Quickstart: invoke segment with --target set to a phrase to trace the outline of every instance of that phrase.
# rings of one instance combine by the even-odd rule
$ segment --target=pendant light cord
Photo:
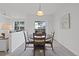
[[[41,10],[41,3],[39,3],[39,10]]]

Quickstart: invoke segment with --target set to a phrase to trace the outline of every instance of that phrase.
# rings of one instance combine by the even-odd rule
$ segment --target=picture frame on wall
[[[24,22],[25,21],[15,21],[15,25],[14,30],[16,31],[20,31],[25,29],[24,25],[25,27]]]
[[[66,13],[61,19],[61,28],[64,29],[70,29],[70,13]]]

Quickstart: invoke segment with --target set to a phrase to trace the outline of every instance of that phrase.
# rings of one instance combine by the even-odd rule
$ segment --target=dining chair
[[[45,44],[50,44],[53,51],[53,43],[55,32],[53,32],[52,34],[51,32],[51,36],[49,35],[51,37],[47,38],[46,37]]]
[[[46,33],[40,32],[36,32],[38,33],[33,33],[34,43],[34,57],[35,55],[35,51],[36,49],[41,50],[42,49],[45,57],[45,45]]]
[[[25,51],[27,47],[27,43],[29,46],[29,44],[33,44],[33,40],[30,40],[28,33],[29,32],[25,32],[24,30],[23,34],[24,32],[25,43],[25,47],[24,51]]]

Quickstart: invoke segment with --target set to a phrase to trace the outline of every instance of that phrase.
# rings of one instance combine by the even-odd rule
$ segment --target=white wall
[[[53,25],[51,24],[54,24],[54,17],[55,19],[54,15],[45,15],[41,17],[34,15],[29,15],[25,17],[27,18],[25,19],[11,19],[10,22],[12,25],[12,27],[14,27],[14,23],[15,21],[19,21],[23,20],[25,23],[25,30],[29,32],[31,35],[34,31],[35,28],[34,25],[35,27],[34,22],[37,21],[47,21],[48,23],[46,29],[47,34],[48,33],[53,32]],[[14,28],[11,29],[14,30]],[[53,21],[53,22],[52,23],[52,21]],[[51,25],[52,25],[52,26],[51,27]]]
[[[34,31],[35,26],[34,28],[35,25],[34,24],[35,21],[47,21],[48,22],[46,30],[47,34],[48,33],[52,32],[53,26],[54,25],[51,26],[52,23],[53,25],[54,21],[54,16],[52,15],[45,15],[41,17],[35,16],[31,16],[30,18],[30,15],[27,19],[28,21],[26,23],[26,30],[27,28],[28,32],[33,33]],[[52,21],[53,19],[53,22],[50,21]]]
[[[78,47],[79,43],[79,4],[62,4],[62,8],[58,10],[55,20],[56,20],[55,27],[56,34],[56,38],[54,38],[64,46],[74,53],[74,54],[79,55],[79,45]],[[60,26],[61,19],[64,14],[68,12],[70,12],[70,15],[71,27],[70,29],[62,29]]]

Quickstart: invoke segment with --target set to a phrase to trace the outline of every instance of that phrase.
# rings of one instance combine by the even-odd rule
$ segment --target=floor
[[[52,47],[51,49],[50,45],[46,45],[46,51],[45,55],[48,56],[76,56],[74,54],[64,47],[59,43],[55,40],[54,41],[54,51],[52,51]],[[26,50],[25,52],[24,50],[24,44],[17,49],[17,50],[12,53],[10,53],[0,52],[0,56],[33,56],[33,46],[31,45],[30,44]],[[37,50],[36,52],[36,56],[43,56],[43,51],[41,50]]]

